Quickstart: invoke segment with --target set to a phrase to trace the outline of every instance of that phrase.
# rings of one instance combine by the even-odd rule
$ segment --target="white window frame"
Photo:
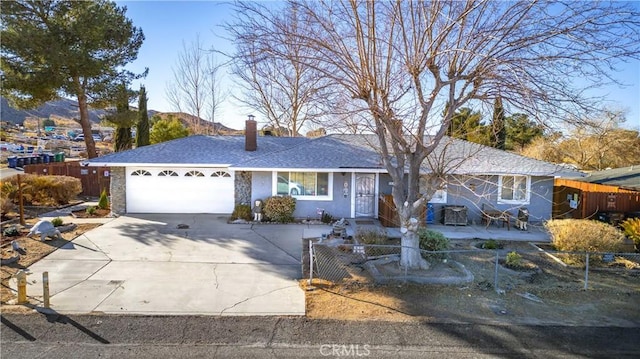
[[[531,176],[519,175],[500,175],[498,178],[498,198],[497,203],[500,204],[518,204],[516,205],[530,204],[531,182]],[[526,181],[526,186],[525,199],[523,200],[502,199],[503,177],[514,177],[514,186],[515,184],[515,177],[525,177]]]
[[[286,172],[290,173],[316,173],[316,175],[320,173],[327,173],[328,177],[328,187],[327,191],[328,195],[318,195],[314,196],[310,195],[292,195],[296,200],[307,201],[333,201],[333,173],[331,172],[316,171],[312,170],[302,171],[281,171],[272,171],[272,196],[278,196],[277,187],[278,173]]]
[[[443,188],[441,189],[436,190],[436,191],[432,197],[428,202],[428,203],[439,204],[446,204],[447,202],[447,183],[444,183]],[[422,175],[420,178],[420,186],[419,190],[422,195],[427,190],[423,187],[427,185],[424,183],[425,179]],[[441,194],[440,197],[435,197],[436,194]]]

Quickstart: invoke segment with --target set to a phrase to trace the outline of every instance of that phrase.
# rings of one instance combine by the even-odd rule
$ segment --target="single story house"
[[[376,218],[378,214],[378,198],[391,193],[393,183],[381,160],[375,135],[348,135],[334,134],[316,138],[258,136],[255,121],[248,120],[245,136],[192,136],[91,159],[85,163],[89,166],[109,166],[111,179],[111,206],[114,213],[232,213],[235,204],[246,203],[276,195],[291,195],[297,199],[294,216],[300,218],[318,218],[318,213],[325,211],[336,217],[354,218],[361,217]],[[503,211],[514,211],[523,206],[528,208],[532,222],[551,219],[554,176],[579,176],[577,172],[545,162],[457,139],[445,138],[425,163],[421,171],[429,174],[431,164],[447,167],[447,182],[431,201],[437,212],[447,205],[466,206],[469,223],[479,223],[484,206]]]

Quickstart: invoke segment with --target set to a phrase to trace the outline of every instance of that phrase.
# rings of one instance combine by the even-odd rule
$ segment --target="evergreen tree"
[[[491,124],[491,146],[502,150],[506,150],[506,142],[507,132],[505,126],[505,116],[504,109],[502,103],[501,97],[497,97],[494,104],[494,109],[493,116]]]
[[[144,86],[141,86],[139,96],[138,113],[138,117],[136,137],[136,147],[140,147],[145,146],[150,144],[149,133],[149,120],[147,110],[147,103],[146,90]]]
[[[126,84],[122,84],[118,86],[116,96],[111,100],[115,105],[115,112],[111,112],[105,117],[106,121],[114,125],[116,128],[114,136],[114,151],[118,152],[127,150],[132,148],[133,140],[131,134],[131,128],[135,123],[137,114],[129,109],[129,102],[136,93],[127,88]]]
[[[529,119],[526,114],[516,113],[506,118],[507,141],[506,145],[507,149],[521,151],[536,138],[542,136],[544,132],[544,127]]]
[[[97,154],[91,131],[88,106],[103,107],[107,105],[105,101],[119,84],[146,75],[133,73],[124,69],[126,65],[136,59],[144,38],[142,30],[134,26],[131,20],[125,16],[126,7],[120,7],[112,1],[33,1],[2,1],[1,22],[2,54],[0,64],[2,75],[2,95],[6,97],[15,105],[21,108],[33,108],[45,102],[56,99],[62,94],[78,98],[79,122],[82,128],[89,158],[95,158]]]
[[[154,144],[180,138],[185,137],[189,135],[189,131],[177,117],[171,115],[165,119],[159,119],[155,120],[150,132],[150,140],[152,144]]]

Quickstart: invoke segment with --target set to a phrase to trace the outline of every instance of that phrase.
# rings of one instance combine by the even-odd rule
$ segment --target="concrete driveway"
[[[296,282],[301,276],[300,258],[303,233],[307,225],[276,225],[226,224],[227,215],[179,215],[147,214],[122,216],[86,233],[30,267],[28,296],[42,296],[41,276],[44,271],[49,271],[52,310],[64,313],[169,314],[234,315],[305,315],[304,294]],[[178,229],[178,224],[186,224],[190,228]]]

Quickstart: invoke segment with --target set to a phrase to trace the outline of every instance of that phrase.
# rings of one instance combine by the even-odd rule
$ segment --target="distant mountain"
[[[35,109],[29,110],[19,110],[11,107],[5,98],[0,97],[0,120],[16,124],[22,125],[25,119],[30,117],[41,118],[45,118],[58,117],[68,119],[79,119],[79,109],[76,101],[68,99],[62,99],[48,102]],[[93,109],[89,108],[90,121],[96,123],[100,122],[100,117],[105,114],[105,110],[99,109]]]
[[[212,123],[204,119],[200,119],[200,125],[202,129],[201,133],[227,135],[242,134],[243,131],[230,128],[225,126],[218,122]],[[195,129],[197,121],[197,116],[191,115],[186,113],[178,112],[159,112],[155,114],[158,117],[165,119],[172,116],[178,118],[182,122],[184,126],[190,129],[192,133],[198,132]]]
[[[71,120],[79,119],[79,112],[77,102],[69,99],[62,99],[48,102],[35,109],[29,110],[19,110],[11,107],[5,98],[0,97],[0,121],[23,125],[25,119],[32,118],[39,118]],[[170,112],[165,113],[152,110],[148,110],[148,114],[149,118],[157,115],[163,118],[170,116],[175,116],[179,118],[183,124],[194,131],[194,127],[197,117],[186,113]],[[200,123],[206,133],[217,134],[241,134],[242,131],[235,130],[227,127],[219,123],[212,123],[205,120],[201,119]],[[90,109],[89,110],[90,121],[94,123],[100,123],[101,117],[108,112],[103,109]],[[136,106],[131,106],[131,110],[135,110]]]

